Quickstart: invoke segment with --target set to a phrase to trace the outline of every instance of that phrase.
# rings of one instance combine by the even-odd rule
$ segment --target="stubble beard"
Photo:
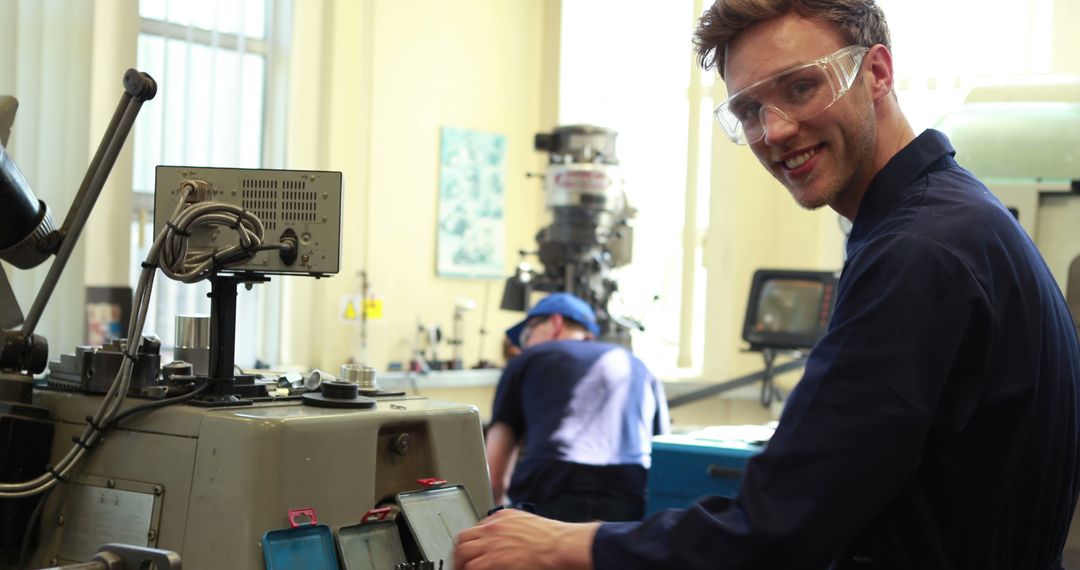
[[[857,98],[851,120],[840,123],[839,135],[844,143],[842,156],[833,156],[837,161],[832,172],[814,172],[806,182],[810,183],[820,176],[824,176],[824,190],[820,193],[800,192],[795,188],[788,187],[789,192],[798,205],[807,210],[812,211],[834,203],[843,195],[852,191],[854,186],[872,162],[876,138],[876,124],[873,105],[868,102],[864,92],[860,90],[853,90],[847,94]],[[830,145],[828,149],[835,151],[835,145]],[[783,184],[784,179],[778,176]]]

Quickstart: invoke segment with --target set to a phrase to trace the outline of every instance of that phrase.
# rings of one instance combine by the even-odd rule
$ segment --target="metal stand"
[[[761,395],[760,400],[763,406],[769,406],[773,400],[783,400],[783,395],[775,386],[773,381],[776,375],[801,368],[805,365],[805,357],[802,352],[796,351],[792,353],[796,355],[795,360],[778,365],[774,363],[776,358],[783,351],[769,348],[762,348],[761,350],[765,363],[765,369],[679,395],[668,400],[668,407],[673,408],[702,400],[738,388],[749,385],[758,381],[762,381]]]
[[[243,284],[249,287],[253,284],[269,281],[269,277],[258,275],[226,275],[216,274],[209,278],[211,285],[211,292],[207,295],[211,299],[210,348],[208,378],[209,387],[202,397],[190,403],[201,406],[249,405],[253,402],[249,398],[262,396],[253,382],[253,376],[235,375],[235,335],[237,286]]]
[[[774,383],[775,371],[774,363],[778,352],[776,349],[768,348],[763,348],[762,352],[765,368],[762,373],[762,379],[761,392],[759,400],[763,407],[769,407],[774,400],[781,401],[784,399],[783,395]]]

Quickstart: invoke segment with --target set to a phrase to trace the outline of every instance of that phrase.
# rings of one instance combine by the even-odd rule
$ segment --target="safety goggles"
[[[732,95],[715,108],[714,114],[727,135],[734,143],[744,145],[756,143],[764,137],[766,129],[766,112],[771,111],[790,121],[798,122],[813,118],[830,107],[850,89],[861,67],[862,60],[869,48],[857,45],[852,45],[809,63],[780,72],[765,78]]]
[[[519,346],[524,347],[526,346],[528,338],[536,327],[549,320],[550,316],[545,315],[541,316],[535,317],[526,322],[525,326],[523,327],[519,336]]]

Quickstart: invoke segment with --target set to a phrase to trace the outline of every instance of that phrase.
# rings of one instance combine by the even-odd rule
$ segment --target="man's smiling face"
[[[861,193],[862,189],[852,189],[853,185],[869,180],[873,163],[876,129],[874,105],[860,73],[849,91],[821,114],[800,122],[791,121],[770,110],[764,112],[765,134],[761,141],[751,144],[751,149],[765,168],[787,188],[799,205],[810,210],[831,205],[847,193]],[[764,78],[828,55],[849,44],[832,25],[821,21],[806,19],[793,12],[757,24],[742,31],[727,45],[725,79],[729,93],[734,93]]]

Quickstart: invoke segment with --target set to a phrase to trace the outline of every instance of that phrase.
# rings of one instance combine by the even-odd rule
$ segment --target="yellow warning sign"
[[[364,301],[364,310],[366,319],[370,320],[383,319],[383,300],[371,298]]]
[[[363,298],[359,295],[342,295],[340,299],[338,316],[341,323],[359,322],[363,306]]]

